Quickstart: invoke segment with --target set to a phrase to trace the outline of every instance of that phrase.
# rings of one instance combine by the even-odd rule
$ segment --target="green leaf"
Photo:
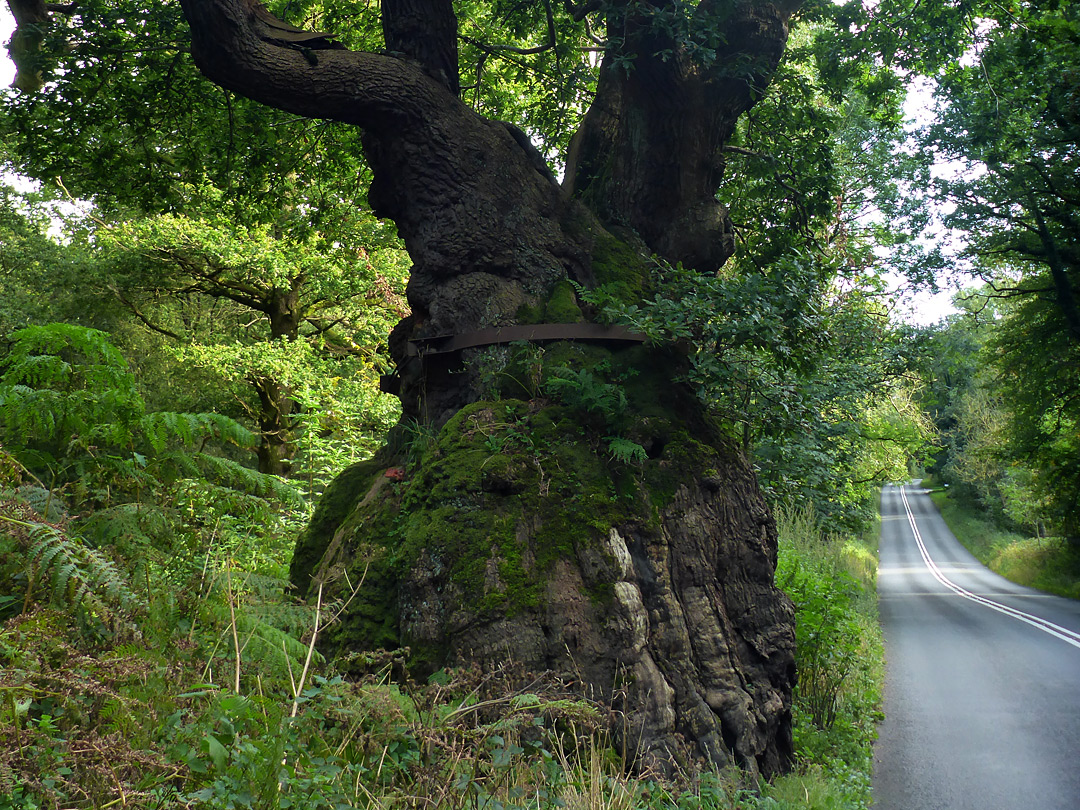
[[[214,768],[219,771],[224,771],[225,769],[228,757],[228,751],[216,737],[212,735],[207,735],[203,740],[202,746],[213,764]]]

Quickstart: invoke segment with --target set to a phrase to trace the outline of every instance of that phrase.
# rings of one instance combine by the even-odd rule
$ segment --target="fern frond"
[[[62,554],[63,546],[61,542],[50,543],[40,542],[45,535],[53,534],[57,538],[65,538],[58,529],[46,524],[38,524],[31,528],[30,537],[34,544],[31,549],[30,561],[37,564],[40,568],[47,569],[51,566],[54,558]]]
[[[259,443],[259,435],[246,428],[235,420],[217,413],[204,413],[197,415],[202,423],[208,431],[212,432],[215,437],[219,441],[233,444],[239,447],[251,449],[257,447]]]
[[[232,418],[217,413],[194,413],[154,412],[146,414],[140,419],[139,426],[150,445],[157,454],[163,452],[171,442],[177,442],[183,445],[190,445],[205,438],[212,438],[219,442],[230,444],[245,448],[255,448],[258,443],[258,436]]]
[[[67,424],[67,409],[65,399],[59,392],[47,389],[35,389],[22,385],[0,386],[0,429],[6,442],[14,449],[32,441],[55,440]]]
[[[112,561],[101,552],[89,546],[78,535],[71,535],[56,526],[41,523],[30,527],[28,535],[30,545],[29,560],[51,584],[53,597],[70,606],[84,606],[106,615],[112,615],[115,609],[124,615],[133,616],[142,611],[142,603],[129,586],[125,578]]]
[[[64,520],[67,516],[65,505],[58,493],[37,485],[25,484],[9,492],[0,493],[6,496],[13,497],[27,504],[46,521],[54,523]]]
[[[647,460],[648,456],[643,446],[627,438],[616,436],[611,436],[606,439],[611,457],[615,460],[624,464],[641,463]]]
[[[92,540],[97,547],[107,547],[124,550],[124,557],[136,557],[139,551],[160,546],[170,532],[168,519],[161,507],[153,504],[125,503],[96,510],[78,521],[78,530],[86,538]]]
[[[171,451],[159,455],[157,462],[163,474],[176,478],[203,479],[203,473],[193,454],[183,451]]]
[[[275,476],[258,472],[229,459],[204,453],[196,453],[195,458],[204,471],[207,477],[233,488],[263,497],[273,497],[289,503],[303,503],[303,497],[299,490]]]
[[[271,660],[285,654],[291,659],[291,663],[302,662],[306,656],[308,646],[292,634],[265,621],[260,617],[245,611],[237,615],[237,627],[240,635],[248,640],[248,652],[255,652]]]
[[[12,333],[10,337],[12,345],[5,363],[5,371],[0,380],[9,384],[30,380],[47,384],[66,381],[68,372],[73,372],[75,366],[97,368],[98,372],[91,381],[105,387],[112,387],[128,373],[127,363],[105,333],[98,330],[67,323],[51,323],[28,327]]]
[[[52,386],[63,388],[68,386],[73,375],[72,365],[56,355],[32,355],[24,354],[20,356],[13,356],[13,360],[6,368],[2,379],[9,384],[20,384],[33,388]]]

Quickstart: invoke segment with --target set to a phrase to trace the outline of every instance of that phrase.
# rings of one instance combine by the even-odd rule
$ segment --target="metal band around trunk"
[[[446,335],[414,340],[408,343],[408,356],[433,355],[451,353],[470,348],[521,341],[535,342],[561,340],[589,342],[640,343],[646,342],[646,336],[619,326],[608,326],[583,322],[502,326],[483,329],[458,335]]]

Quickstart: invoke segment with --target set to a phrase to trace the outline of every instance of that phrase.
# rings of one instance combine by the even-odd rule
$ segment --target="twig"
[[[309,669],[320,627],[320,620],[322,604],[323,587],[323,583],[320,582],[318,591],[314,625],[303,669],[299,680],[294,691],[294,699],[290,717],[294,718],[298,713],[299,701]]]
[[[321,616],[324,582],[320,581],[318,590],[314,624],[303,668],[298,682],[293,685],[294,699],[290,717],[296,717],[298,711],[300,698],[308,673],[319,633],[322,628],[320,621]],[[361,579],[351,593],[349,597],[341,607],[327,620],[326,625],[333,624],[356,595],[366,579],[369,566],[366,566]],[[292,677],[290,666],[290,678]]]
[[[92,742],[89,742],[90,747],[100,755],[104,764],[112,776],[119,794],[119,798],[108,805],[103,806],[107,807],[118,802],[125,807],[127,806],[126,795],[122,784],[116,771],[112,766],[107,755],[96,745]]]
[[[291,663],[284,639],[282,639],[282,643],[283,653],[287,667],[288,674],[290,679],[290,685],[294,696],[297,694],[296,683],[291,667]]]
[[[204,559],[204,563],[200,577],[198,595],[201,600],[202,597],[207,573],[209,566],[210,557],[218,528],[220,524],[220,518],[218,518],[208,544],[206,555]],[[197,611],[193,619],[188,638],[189,644],[193,639],[197,621]]]
[[[230,618],[230,627],[234,645],[235,659],[234,691],[240,695],[241,657],[241,648],[239,644],[235,611],[234,599],[231,584],[231,558],[227,558],[227,601],[229,606]]]

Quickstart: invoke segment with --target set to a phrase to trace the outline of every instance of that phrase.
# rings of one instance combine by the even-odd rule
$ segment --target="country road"
[[[889,486],[882,493],[882,530],[878,587],[887,658],[884,720],[875,750],[874,807],[883,810],[1077,810],[1080,806],[1080,602],[1052,597],[1013,584],[986,570],[956,541],[927,495],[917,486]]]

